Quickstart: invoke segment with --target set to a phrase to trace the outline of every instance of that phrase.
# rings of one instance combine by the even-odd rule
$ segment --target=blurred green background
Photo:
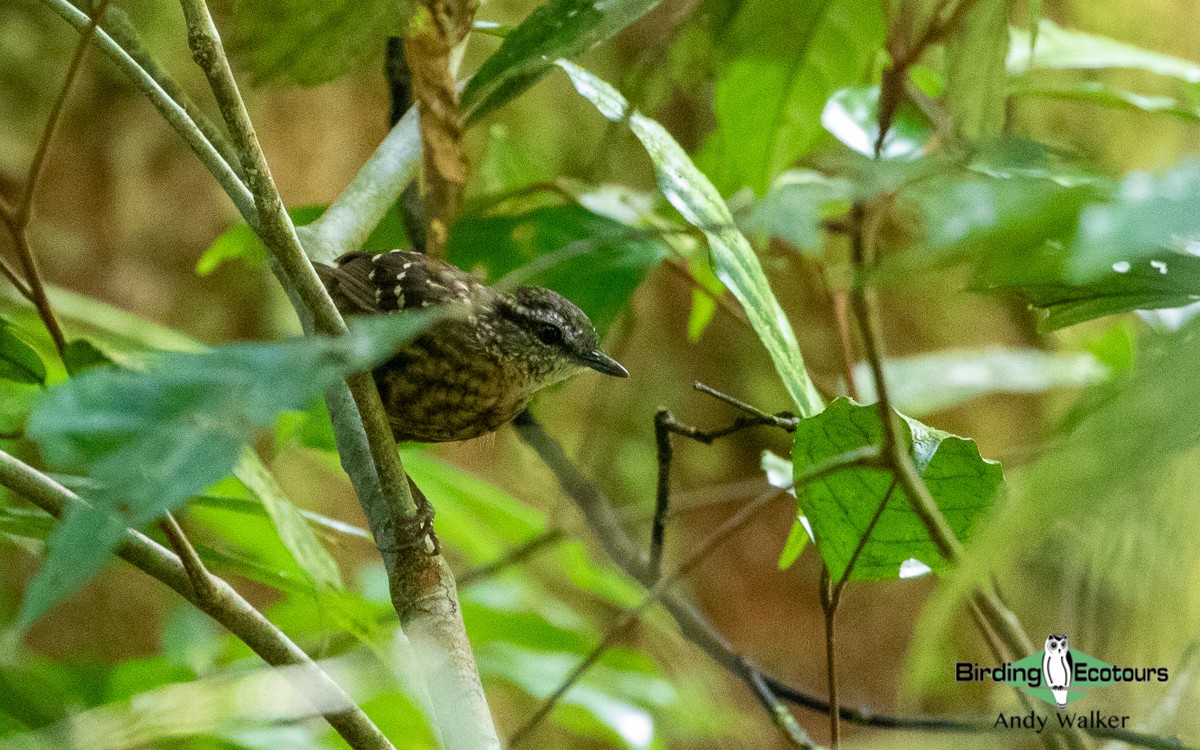
[[[1043,335],[1022,298],[968,292],[969,271],[957,266],[914,273],[882,288],[889,355],[1006,347],[1095,354],[1118,374],[1104,384],[1027,393],[991,393],[919,416],[928,424],[975,439],[983,456],[1003,462],[1009,490],[976,540],[972,558],[998,575],[1030,634],[1070,632],[1072,645],[1111,663],[1168,666],[1179,676],[1165,686],[1115,686],[1088,699],[1093,708],[1132,715],[1158,732],[1196,738],[1196,716],[1169,714],[1166,699],[1189,705],[1187,649],[1198,631],[1196,453],[1186,429],[1191,339],[1162,339],[1136,316],[1109,317]],[[207,344],[278,339],[299,331],[290,307],[265,265],[232,260],[199,275],[196,262],[238,219],[236,211],[180,140],[101,55],[92,53],[74,91],[37,197],[30,239],[50,283]],[[545,468],[508,427],[494,437],[406,453],[406,463],[433,500],[456,574],[483,564],[548,528],[583,545],[552,547],[513,569],[463,585],[464,612],[501,733],[513,730],[621,611],[641,598],[638,587],[615,572]],[[648,540],[656,471],[652,419],[659,405],[701,428],[725,425],[736,413],[691,387],[698,380],[772,412],[790,406],[768,358],[727,295],[699,337],[689,336],[695,292],[680,259],[656,264],[611,322],[605,347],[632,372],[627,382],[586,374],[537,398],[534,412],[621,508],[636,539]],[[159,584],[127,566],[115,564],[30,629],[22,644],[0,658],[0,737],[165,685],[251,671],[253,656]],[[591,679],[585,694],[537,730],[536,747],[784,747],[780,737],[744,686],[683,639],[662,612],[649,616]],[[951,683],[952,661],[992,659],[960,604],[961,588],[930,578],[853,584],[838,619],[842,703],[884,712],[988,715],[1015,704],[1009,691]],[[741,185],[716,140],[719,75],[734,60],[773,53],[739,38],[766,9],[752,0],[667,0],[581,61],[664,125],[730,197]],[[823,615],[817,598],[820,557],[810,548],[786,571],[776,564],[795,515],[794,502],[783,495],[687,579],[685,589],[738,649],[790,683],[821,696],[825,685]],[[555,180],[654,194],[654,176],[644,152],[624,127],[607,122],[556,72],[468,132],[472,199]],[[382,40],[375,40],[341,78],[305,88],[282,75],[245,88],[250,111],[288,207],[329,204],[388,132]],[[347,612],[327,612],[311,593],[259,570],[302,578],[265,519],[195,502],[181,517],[241,592],[316,655],[369,653],[345,635],[346,621],[373,623],[367,640],[387,650],[390,612],[377,554],[368,540],[332,530],[322,534],[355,597]],[[1165,169],[1196,153],[1197,120],[1054,98],[1008,98],[1006,131],[1069,154],[1098,175]],[[35,1],[2,0],[0,4],[0,194],[16,196],[78,35]],[[679,440],[674,467],[677,513],[668,530],[667,561],[677,560],[745,502],[766,490],[761,453],[790,454],[787,436],[760,428],[707,447]],[[798,337],[812,378],[828,397],[842,388],[842,356],[829,294],[838,271],[776,239],[756,244],[764,267]],[[296,506],[360,528],[366,523],[335,458],[319,448],[320,419],[298,417],[256,446]],[[1194,60],[1200,33],[1195,3],[1045,2],[1039,12],[1055,24]],[[148,747],[337,747],[339,742],[321,723],[226,720],[195,737],[153,738]],[[205,86],[187,51],[181,14],[172,3],[121,1],[153,56],[206,108]],[[0,544],[0,622],[12,621],[39,560],[36,543]],[[367,687],[368,709],[384,728],[422,744],[419,716],[392,688]],[[1173,84],[1144,71],[1055,72],[1055,82],[1097,80],[1148,96],[1167,93]],[[934,739],[848,727],[855,746],[933,746]],[[77,331],[112,328],[115,312],[62,302]],[[514,25],[537,3],[495,0],[478,17]],[[35,321],[10,295],[0,305],[25,337],[38,340]],[[500,43],[476,33],[463,68],[473,71]],[[813,164],[837,145],[832,135],[819,131],[800,163]],[[219,25],[245,29],[243,3],[217,5]],[[800,723],[820,742],[829,736],[824,716],[798,710]],[[486,225],[462,249],[463,265],[490,248]],[[254,40],[243,40],[236,70],[252,80]],[[1152,451],[1165,422],[1185,432],[1168,450]],[[865,57],[856,85],[877,84],[878,54]],[[1013,734],[993,740],[1004,747],[1037,747],[1036,738]],[[1160,422],[1128,417],[1148,404],[1161,406]],[[33,460],[33,445],[11,440],[5,444]],[[1011,20],[1026,28],[1029,9],[1018,5]],[[144,344],[168,345],[135,323]],[[1179,383],[1154,380],[1166,371],[1179,373]],[[515,267],[522,261],[502,256],[494,267]],[[579,220],[566,211],[548,226]]]

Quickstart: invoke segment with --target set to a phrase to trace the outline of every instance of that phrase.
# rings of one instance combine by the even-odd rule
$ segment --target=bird
[[[1042,665],[1044,683],[1051,691],[1058,709],[1065,709],[1067,705],[1068,689],[1071,683],[1073,668],[1073,660],[1070,653],[1068,642],[1068,636],[1064,634],[1049,634],[1045,643]]]
[[[372,371],[396,440],[434,443],[467,440],[493,432],[522,412],[536,392],[590,368],[606,375],[624,378],[630,374],[619,362],[601,350],[596,330],[586,314],[562,295],[540,286],[520,286],[507,290],[481,283],[476,277],[443,260],[407,249],[374,254],[356,251],[338,257],[333,265],[315,264],[319,276],[343,316],[388,314],[447,305],[464,305],[466,314],[442,319]]]

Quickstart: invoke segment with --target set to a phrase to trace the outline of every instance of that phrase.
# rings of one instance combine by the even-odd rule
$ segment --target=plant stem
[[[393,746],[341,688],[301,649],[246,601],[223,579],[210,575],[212,594],[206,598],[196,594],[191,577],[178,557],[152,540],[133,530],[127,530],[125,541],[118,551],[119,556],[171,588],[223,626],[272,666],[298,666],[302,691],[309,694],[314,685],[324,694],[334,698],[339,709],[321,714],[354,750],[396,750]],[[45,475],[5,452],[0,451],[0,484],[25,497],[50,515],[61,518],[68,507],[84,502],[72,492]]]
[[[239,212],[251,227],[256,227],[258,222],[253,198],[237,174],[207,139],[182,106],[171,97],[156,80],[101,27],[94,32],[99,47],[151,102],[171,127],[179,134],[232,200]],[[90,18],[67,0],[41,0],[54,12],[81,32],[90,22]]]

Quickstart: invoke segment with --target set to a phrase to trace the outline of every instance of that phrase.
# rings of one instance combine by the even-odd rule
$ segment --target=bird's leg
[[[410,491],[417,508],[416,514],[404,521],[399,536],[402,540],[406,540],[403,546],[410,548],[425,547],[425,540],[429,539],[432,545],[428,552],[431,556],[440,555],[440,542],[434,530],[435,509],[412,479],[408,477]]]

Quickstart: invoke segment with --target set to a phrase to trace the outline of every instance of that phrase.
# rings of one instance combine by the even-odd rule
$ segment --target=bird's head
[[[523,372],[535,389],[564,380],[587,367],[615,377],[628,377],[627,369],[601,350],[595,328],[584,312],[566,298],[551,290],[539,287],[523,286],[498,296],[489,307],[482,329],[486,344],[495,354]]]

